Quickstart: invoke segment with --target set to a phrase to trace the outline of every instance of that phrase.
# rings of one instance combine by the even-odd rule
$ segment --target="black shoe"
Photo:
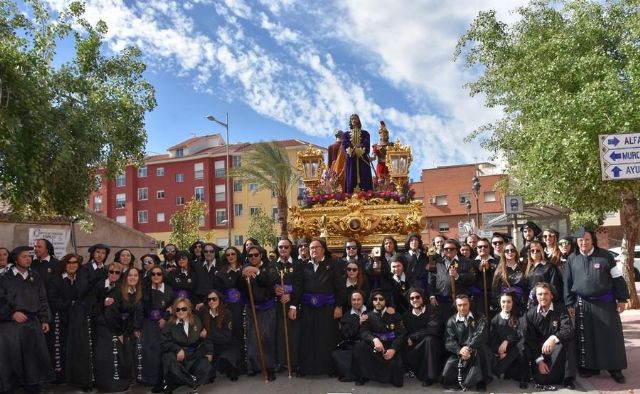
[[[257,371],[248,371],[247,374],[250,377],[256,376],[257,375]]]
[[[567,378],[565,378],[563,384],[565,388],[573,390],[574,388],[575,390],[575,383],[573,378],[569,377]]]
[[[354,382],[355,380],[353,378],[345,376],[344,376],[337,379],[341,382]]]
[[[476,390],[476,391],[481,392],[486,392],[487,386],[486,388],[486,383],[481,381],[482,382],[477,383]]]
[[[168,386],[165,386],[164,391],[165,394],[172,394],[174,389],[175,389],[175,387],[170,385],[166,385]]]
[[[89,393],[93,392],[93,389],[89,387],[86,387],[82,389],[82,392],[85,393]]]
[[[295,376],[298,377],[305,377],[306,375],[307,374],[301,371],[296,371]]]
[[[520,382],[519,384],[519,388],[524,390],[528,388],[528,383],[526,382]]]
[[[362,379],[357,379],[355,382],[355,383],[357,386],[361,386],[365,384],[366,382],[366,380],[361,378]]]
[[[398,388],[403,387],[403,382],[395,382],[397,383],[393,383],[393,387],[394,386]]]
[[[426,380],[422,382],[422,386],[425,387],[426,387],[430,386],[434,384],[434,380],[432,379],[426,379]]]
[[[610,371],[610,373],[612,377],[616,382],[621,384],[625,384],[626,380],[624,376],[623,376],[621,372],[616,370],[617,371]]]
[[[230,380],[235,382],[236,381],[238,380],[238,376],[233,375],[229,377]]]
[[[269,372],[268,370],[268,381],[275,381],[276,379],[276,374],[274,370],[270,370]]]
[[[162,386],[154,386],[151,390],[152,393],[163,393],[164,391],[164,387]]]

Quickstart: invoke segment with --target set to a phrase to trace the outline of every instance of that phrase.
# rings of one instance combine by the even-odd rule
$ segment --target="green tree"
[[[479,71],[479,78],[468,85],[471,95],[484,94],[487,107],[499,107],[505,112],[502,119],[477,129],[470,138],[482,138],[484,146],[508,162],[509,188],[522,194],[528,200],[571,208],[572,225],[601,223],[606,212],[620,210],[624,230],[623,249],[633,251],[640,227],[638,204],[640,181],[602,181],[599,159],[600,134],[637,132],[640,128],[640,48],[640,11],[637,1],[613,1],[601,2],[576,0],[558,2],[535,1],[517,11],[521,19],[510,26],[498,20],[494,11],[481,12],[458,43],[455,57],[464,57],[467,66]],[[625,275],[632,297],[631,308],[639,307],[633,280],[633,252],[627,254]]]
[[[110,57],[102,53],[104,36],[108,29],[103,21],[93,26],[83,19],[84,5],[79,2],[71,3],[68,9],[53,20],[40,0],[26,0],[18,6],[14,0],[0,1],[0,198],[9,202],[15,214],[52,214],[72,215],[83,211],[88,194],[97,187],[96,171],[103,168],[107,177],[112,177],[128,163],[142,161],[146,137],[144,114],[155,107],[154,88],[141,76],[145,68],[139,49],[130,47]],[[75,52],[72,59],[60,64],[60,59],[54,60],[60,42],[75,42]]]
[[[177,245],[178,249],[182,250],[186,250],[195,242],[203,238],[205,239],[211,238],[209,233],[202,237],[200,230],[200,221],[205,215],[207,208],[205,204],[193,198],[180,210],[176,211],[170,218],[170,223],[172,227],[172,231],[170,235],[169,241]]]
[[[247,236],[251,238],[255,238],[263,247],[270,247],[274,249],[276,245],[275,241],[276,239],[276,235],[274,227],[276,222],[271,216],[267,215],[262,208],[258,208],[250,215]]]
[[[244,181],[257,184],[259,189],[265,189],[269,190],[276,196],[278,213],[277,218],[280,228],[280,238],[288,238],[288,201],[287,194],[292,186],[297,183],[299,177],[290,162],[286,151],[275,142],[263,142],[254,145],[254,150],[248,154],[243,161],[247,164],[237,168],[232,172],[232,176],[236,177]]]

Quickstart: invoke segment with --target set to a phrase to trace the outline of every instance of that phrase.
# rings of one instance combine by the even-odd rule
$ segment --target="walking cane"
[[[250,278],[246,277],[248,291],[254,324],[254,326],[258,348],[259,357],[262,371],[265,378],[265,382],[268,382],[268,374],[265,365],[261,335],[260,336],[259,326],[252,289]]]
[[[489,318],[488,307],[489,309],[488,300],[487,282],[486,273],[486,267],[485,267],[482,272],[483,276],[484,296],[484,309],[485,317],[487,320],[487,322],[489,322]],[[489,328],[489,325],[486,326]]]
[[[284,324],[284,328],[285,346],[289,379],[293,378],[292,377],[292,371],[289,342],[288,335],[287,309],[285,303],[281,303],[282,305],[283,316]],[[281,281],[281,285],[284,292],[284,269],[279,271]]]
[[[452,276],[450,276],[452,299],[455,307],[456,291],[456,285],[455,278]],[[454,263],[453,262],[449,268],[449,269],[452,267],[457,269],[457,264]]]

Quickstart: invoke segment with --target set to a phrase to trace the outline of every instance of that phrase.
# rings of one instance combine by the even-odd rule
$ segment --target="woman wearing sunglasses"
[[[127,272],[125,277],[108,297],[112,302],[105,306],[102,320],[98,320],[96,343],[96,350],[94,372],[96,388],[103,392],[119,392],[127,390],[137,376],[141,366],[137,357],[139,350],[138,341],[142,324],[142,290],[139,270],[131,267]],[[113,263],[109,267],[109,275],[113,269]]]
[[[144,319],[142,329],[142,382],[151,386],[154,393],[163,391],[163,380],[161,360],[162,353],[160,348],[161,332],[170,316],[170,308],[175,297],[174,292],[170,285],[164,283],[164,271],[161,267],[154,265],[149,271],[149,280],[144,283],[143,290],[143,297]]]
[[[149,253],[144,255],[141,257],[142,267],[142,277],[144,283],[148,282],[151,278],[150,273],[152,268],[160,265],[160,259],[158,255]]]
[[[511,293],[513,297],[515,313],[521,317],[526,311],[529,291],[525,274],[526,268],[526,263],[520,261],[518,250],[514,244],[510,242],[505,245],[494,275],[492,285],[493,289],[492,293],[497,296],[492,303],[499,309],[501,295],[507,293]]]
[[[563,302],[563,296],[562,277],[557,267],[546,261],[544,253],[545,245],[539,241],[532,241],[526,249],[528,255],[526,260],[527,262],[525,273],[528,289],[533,289],[537,283],[544,282],[551,284],[554,299],[559,302]],[[529,299],[529,307],[534,304],[534,296],[532,292]]]
[[[368,299],[370,289],[367,278],[364,274],[363,270],[356,260],[351,260],[346,264],[345,273],[342,277],[341,284],[344,286],[340,293],[344,295],[343,306],[342,304],[343,311],[348,311],[351,307],[351,294],[356,290],[362,291],[365,295],[365,300]]]
[[[211,290],[206,297],[206,308],[201,309],[201,319],[207,334],[207,353],[212,355],[210,360],[211,366],[209,377],[209,381],[212,382],[216,379],[216,370],[225,375],[232,381],[237,381],[242,357],[242,351],[239,343],[232,335],[233,324],[231,312],[226,307],[223,298],[222,293],[217,290]]]
[[[189,298],[193,305],[196,296],[196,290],[198,286],[198,277],[191,264],[189,253],[185,251],[179,251],[176,253],[177,269],[170,271],[167,275],[166,281],[174,290],[176,297],[182,297]]]
[[[232,333],[234,338],[240,342],[242,348],[244,348],[244,333],[243,324],[244,320],[243,316],[245,304],[245,300],[242,296],[238,287],[238,280],[241,276],[242,272],[242,266],[240,262],[241,253],[235,246],[230,246],[225,249],[223,259],[223,267],[216,274],[220,279],[222,286],[222,291],[225,297],[227,307],[231,313],[232,321]],[[241,367],[241,374],[244,370],[244,367]]]
[[[162,361],[164,377],[166,385],[165,393],[169,393],[181,386],[186,386],[196,391],[198,387],[206,383],[209,377],[210,365],[206,356],[205,341],[206,333],[199,318],[193,314],[192,304],[187,297],[179,297],[174,302],[169,320],[163,327],[161,345],[163,354]]]

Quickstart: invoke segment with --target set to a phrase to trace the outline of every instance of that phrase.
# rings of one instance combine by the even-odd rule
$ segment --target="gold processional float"
[[[369,158],[369,133],[357,127],[350,120],[350,130],[344,134],[337,158],[330,167],[325,164],[323,151],[311,145],[298,153],[297,166],[302,175],[305,188],[305,194],[300,207],[290,208],[289,223],[289,231],[295,239],[305,236],[310,238],[321,237],[325,239],[329,248],[335,251],[343,249],[345,240],[351,238],[358,240],[366,250],[380,245],[384,236],[392,236],[400,244],[404,243],[406,236],[412,232],[420,232],[427,220],[422,215],[422,202],[413,200],[414,192],[409,186],[409,172],[412,159],[411,148],[407,145],[402,145],[398,139],[395,143],[389,143],[389,134],[383,121],[380,122],[380,142],[372,146]],[[366,178],[366,174],[360,172],[362,168],[355,168],[356,175],[355,186],[351,193],[346,193],[344,176],[348,166],[364,162],[369,171],[373,172],[371,186],[364,188],[360,178]],[[371,164],[372,158],[378,159],[376,168]],[[355,113],[350,119],[357,118],[357,126],[361,125]]]

